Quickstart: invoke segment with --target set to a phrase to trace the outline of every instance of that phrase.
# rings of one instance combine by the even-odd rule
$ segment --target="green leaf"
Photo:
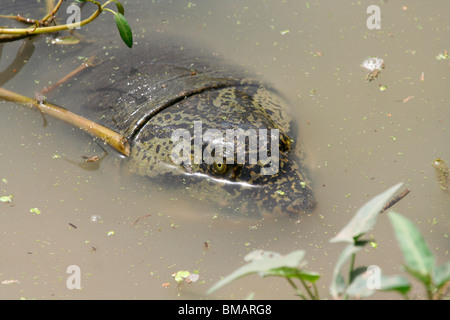
[[[355,277],[355,278],[347,288],[345,291],[348,296],[351,297],[362,298],[370,296],[374,293],[375,293],[375,289],[369,288],[368,283],[368,279],[366,273],[363,273],[359,275]]]
[[[115,21],[120,35],[122,39],[129,48],[131,48],[133,44],[133,41],[132,32],[127,20],[126,19],[121,13],[115,13],[114,16]]]
[[[179,270],[174,276],[174,280],[179,283],[183,282],[185,279],[189,277],[190,273],[191,272],[187,271]]]
[[[294,251],[284,256],[273,252],[266,252],[261,250],[257,250],[246,256],[245,260],[250,262],[238,269],[219,281],[208,290],[206,294],[210,294],[218,289],[235,280],[244,276],[256,273],[268,274],[273,270],[284,268],[298,268],[305,254],[305,251],[301,250]],[[279,269],[278,272],[282,272]]]
[[[37,215],[41,214],[41,211],[37,208],[31,208],[29,211],[32,213],[37,214]]]
[[[116,3],[116,4],[118,12],[123,15],[125,14],[123,5],[120,2],[116,0],[113,1]]]
[[[320,278],[320,274],[313,272],[312,272],[301,270],[297,268],[282,267],[280,268],[272,269],[262,274],[263,277],[270,276],[279,276],[287,278],[295,278],[307,281],[313,283],[315,282]]]
[[[1,196],[0,198],[0,202],[9,203],[13,202],[12,201],[13,196],[11,195],[9,196]]]
[[[433,279],[433,283],[439,288],[445,284],[446,282],[450,281],[450,260],[445,263],[445,264],[441,266],[437,266],[434,268]]]
[[[435,266],[435,260],[433,255],[428,248],[426,243],[419,231],[411,221],[397,213],[393,212],[389,212],[389,217],[402,252],[403,254],[406,265],[406,270],[421,281],[425,283],[429,283]]]
[[[79,43],[80,41],[81,40],[77,38],[72,36],[62,36],[64,37],[59,37],[52,40],[51,43],[57,45],[74,45]]]
[[[394,195],[398,191],[403,183],[399,183],[373,198],[359,209],[356,214],[348,224],[334,237],[329,242],[347,242],[352,243],[362,235],[370,230],[375,224],[377,216],[384,206]]]
[[[406,293],[410,290],[411,286],[407,278],[399,275],[389,276],[385,276],[380,273],[365,272],[358,275],[347,288],[346,292],[347,296],[361,298],[370,296],[376,292],[376,290],[387,291],[397,291],[402,294]]]
[[[341,271],[344,265],[351,256],[361,250],[364,247],[361,245],[348,244],[341,253],[336,263],[332,276],[332,280],[330,286],[330,293],[334,299],[339,297],[345,290],[345,284],[343,276],[341,275]]]
[[[382,276],[381,279],[381,290],[384,291],[397,291],[402,294],[406,294],[411,288],[411,285],[406,277],[399,275],[395,275],[391,276]]]

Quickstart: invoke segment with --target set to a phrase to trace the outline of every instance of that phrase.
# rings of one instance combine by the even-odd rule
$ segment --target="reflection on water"
[[[0,122],[0,196],[13,195],[13,203],[0,203],[2,266],[0,280],[19,280],[1,288],[0,298],[147,298],[152,299],[201,298],[214,283],[240,266],[246,254],[256,249],[287,253],[297,249],[306,249],[309,268],[324,274],[319,283],[322,297],[326,297],[332,268],[342,247],[327,242],[368,199],[400,181],[412,192],[393,208],[416,222],[440,264],[448,260],[449,198],[440,188],[431,165],[435,158],[450,159],[448,124],[449,115],[448,60],[437,60],[435,56],[447,49],[449,12],[444,1],[410,1],[406,9],[392,2],[381,3],[382,21],[381,30],[367,30],[364,4],[350,1],[337,3],[260,1],[217,1],[178,1],[169,5],[164,1],[130,3],[125,6],[137,43],[153,32],[176,33],[200,45],[207,44],[218,55],[234,61],[244,69],[255,71],[283,92],[290,101],[299,123],[301,140],[311,169],[318,206],[313,214],[294,221],[280,219],[276,221],[227,219],[195,198],[183,197],[128,174],[121,169],[121,158],[110,152],[96,171],[80,169],[81,155],[102,157],[104,151],[88,136],[51,118],[45,128],[39,113],[2,102]],[[29,61],[4,87],[28,96],[52,83],[78,66],[92,44],[86,42],[74,48],[50,46],[36,38],[34,51]],[[388,274],[398,273],[402,261],[386,216],[381,216],[372,236],[379,246],[358,256],[358,265],[378,265]],[[213,298],[244,298],[253,290],[257,299],[295,299],[286,281],[251,277],[236,282],[214,294]],[[111,17],[105,15],[104,19],[82,29],[81,34],[103,38],[108,46],[129,50],[120,43]],[[368,83],[360,61],[373,56],[383,58],[386,67],[377,78]],[[23,41],[3,46],[0,70],[4,70],[14,59]],[[66,285],[69,265],[80,266],[82,290],[69,290]],[[197,271],[200,277],[198,282],[178,285],[170,275],[181,270]]]

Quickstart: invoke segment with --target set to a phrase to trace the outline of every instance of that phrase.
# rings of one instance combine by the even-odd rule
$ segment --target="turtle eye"
[[[214,162],[214,168],[217,173],[222,174],[226,173],[227,169],[227,165],[224,163],[218,163]]]

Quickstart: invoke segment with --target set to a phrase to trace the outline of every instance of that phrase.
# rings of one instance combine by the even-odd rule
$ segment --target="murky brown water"
[[[285,253],[305,248],[309,269],[324,274],[319,283],[321,297],[326,297],[333,267],[342,247],[327,241],[346,224],[364,202],[401,180],[412,192],[395,206],[395,210],[416,222],[440,264],[448,260],[450,221],[449,196],[439,189],[431,163],[436,156],[450,161],[449,127],[450,115],[450,60],[436,61],[436,55],[450,49],[450,12],[447,1],[387,1],[380,3],[382,18],[380,31],[366,28],[368,2],[348,1],[145,1],[125,4],[126,13],[135,34],[142,36],[152,30],[179,34],[205,44],[221,55],[248,69],[259,73],[278,88],[290,99],[298,120],[314,183],[318,206],[312,215],[296,221],[235,221],[215,216],[214,207],[198,212],[199,205],[182,199],[167,190],[160,190],[140,179],[123,175],[118,167],[121,158],[111,152],[96,171],[85,170],[66,160],[79,161],[82,154],[101,154],[101,149],[85,134],[53,119],[44,128],[39,113],[11,104],[1,103],[0,130],[0,195],[13,195],[13,205],[0,203],[0,280],[19,280],[14,284],[0,284],[0,299],[119,298],[163,299],[244,298],[253,291],[257,299],[294,299],[293,291],[283,279],[250,277],[241,279],[207,297],[204,292],[221,278],[242,265],[244,256],[257,248]],[[46,44],[39,46],[26,66],[4,87],[28,96],[78,66],[77,57],[84,55],[81,49],[68,64],[55,61],[55,54],[48,65]],[[379,245],[358,255],[356,263],[360,265],[379,265],[387,275],[401,272],[402,259],[387,218],[383,214],[371,234]],[[110,27],[104,38],[118,40],[112,17],[104,14],[102,20],[83,28],[80,33],[100,35]],[[386,67],[377,79],[369,83],[365,81],[366,72],[359,66],[369,55],[385,59]],[[200,276],[199,282],[177,286],[170,274],[179,270],[197,271]],[[69,290],[66,285],[69,265],[80,266],[82,290]],[[4,45],[0,65],[1,71],[13,60],[21,42]],[[374,297],[398,298],[394,293]],[[102,216],[98,222],[90,221],[93,215]],[[39,208],[40,214],[31,213],[30,208]],[[388,86],[386,91],[379,91],[379,85]],[[415,96],[405,103],[401,102],[409,96]],[[170,283],[169,289],[161,286],[166,282]]]

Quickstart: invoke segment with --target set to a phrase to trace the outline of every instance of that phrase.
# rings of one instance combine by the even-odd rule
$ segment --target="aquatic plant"
[[[59,0],[55,6],[47,9],[49,12],[41,19],[24,18],[18,15],[16,16],[0,16],[3,18],[15,19],[21,22],[31,24],[31,26],[27,28],[0,28],[0,40],[7,41],[11,41],[22,38],[22,37],[45,33],[51,33],[64,30],[70,30],[87,24],[93,21],[103,12],[109,12],[113,14],[120,36],[126,45],[131,48],[133,43],[132,33],[129,24],[124,15],[124,6],[117,0],[109,0],[102,4],[93,0],[76,0],[82,3],[89,2],[97,6],[97,10],[93,12],[91,16],[84,20],[77,22],[69,23],[58,25],[49,25],[55,21],[55,16],[62,4],[63,0]],[[116,4],[117,12],[105,7],[112,2]],[[69,41],[73,41],[70,36]]]
[[[361,298],[370,296],[378,290],[383,291],[396,291],[406,298],[412,286],[408,278],[403,275],[384,275],[377,266],[355,266],[355,257],[365,246],[374,242],[361,238],[373,228],[379,215],[383,208],[403,184],[399,183],[373,198],[360,208],[348,224],[329,241],[333,243],[341,242],[348,244],[341,253],[335,265],[329,290],[331,297],[335,299]],[[427,299],[441,299],[446,296],[446,291],[450,285],[450,260],[442,265],[437,265],[434,257],[416,226],[408,219],[397,213],[390,211],[388,215],[404,259],[404,271],[424,285]],[[258,274],[262,277],[275,276],[285,278],[295,291],[298,296],[303,299],[320,299],[316,284],[320,277],[319,273],[306,270],[305,251],[297,250],[284,255],[274,252],[259,250],[251,253],[244,258],[248,263],[233,272],[219,281],[206,292],[210,294],[237,279],[252,274]],[[349,265],[349,270],[347,276],[342,275],[345,265]]]

